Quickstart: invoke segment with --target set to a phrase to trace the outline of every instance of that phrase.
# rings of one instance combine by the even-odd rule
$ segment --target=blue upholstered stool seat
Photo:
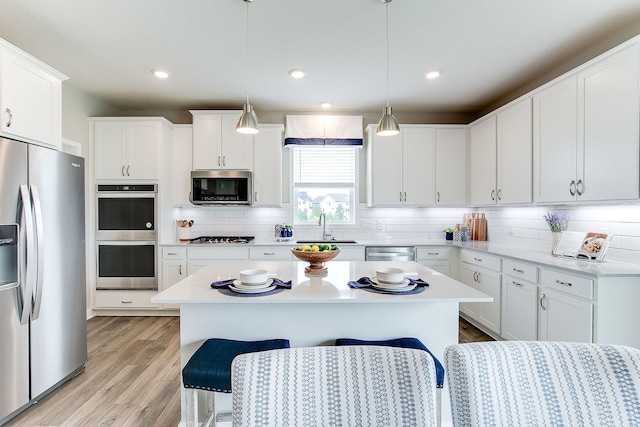
[[[396,339],[377,341],[370,341],[347,338],[336,339],[335,344],[336,346],[359,345],[374,345],[396,347],[415,349],[423,350],[430,354],[434,361],[436,369],[436,388],[442,388],[444,384],[444,367],[440,362],[421,341],[416,338],[410,338],[406,337]]]
[[[183,369],[182,374],[184,387],[226,393],[231,393],[231,364],[234,358],[240,354],[286,348],[290,348],[290,342],[285,339],[276,339],[260,341],[239,341],[224,339],[207,339],[193,355]]]

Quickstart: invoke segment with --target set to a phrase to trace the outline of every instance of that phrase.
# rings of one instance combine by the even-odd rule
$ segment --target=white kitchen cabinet
[[[0,39],[0,134],[12,138],[30,142],[60,150],[62,141],[62,82],[69,78],[5,41]]]
[[[426,206],[434,204],[435,196],[435,177],[434,173],[435,157],[435,135],[434,128],[418,125],[401,125],[401,134],[394,136],[378,136],[375,132],[375,125],[369,125],[367,129],[368,138],[367,165],[367,179],[368,184],[367,205],[379,207],[404,206]]]
[[[497,185],[496,198],[498,204],[524,204],[532,202],[533,183],[532,134],[532,98],[526,98],[517,102],[498,112],[497,117]]]
[[[450,251],[448,247],[442,247],[429,246],[425,247],[416,247],[416,260],[417,262],[443,274],[449,276],[450,274],[450,257],[449,255]]]
[[[192,168],[192,125],[174,125],[172,130],[171,147],[171,205],[175,207],[178,206],[191,206],[189,198],[191,187],[191,180],[190,176]]]
[[[508,340],[536,341],[538,334],[537,316],[538,308],[538,268],[532,265],[511,260],[504,259],[502,266],[502,285],[503,289],[502,310],[501,336]]]
[[[460,128],[442,128],[436,127],[435,132],[435,189],[436,193],[435,204],[439,206],[465,206],[467,202],[467,131],[466,127]]]
[[[187,276],[187,251],[185,247],[162,247],[162,291],[167,289]],[[168,309],[176,309],[180,306],[171,304],[163,304],[163,308]]]
[[[496,190],[497,170],[497,163],[496,116],[494,114],[471,124],[469,130],[469,175],[470,205],[474,206],[491,205],[495,205],[497,200]]]
[[[501,276],[500,272],[501,268],[501,259],[497,257],[473,251],[462,250],[460,254],[461,265],[460,268],[460,280],[464,283],[481,291],[493,297],[493,302],[473,303],[460,303],[460,311],[467,316],[492,332],[497,334],[501,334],[501,314],[502,308],[501,301],[502,291]]]
[[[253,198],[253,206],[282,206],[282,150],[284,126],[278,125],[264,124],[260,126],[260,132],[253,136],[253,189],[254,193]]]
[[[170,134],[171,124],[163,118],[93,118],[92,122],[93,130],[92,134],[95,152],[95,179],[142,180],[148,180],[159,179],[159,167],[161,154],[170,150]]]
[[[231,169],[249,170],[253,168],[253,135],[240,134],[236,130],[236,125],[243,111],[209,110],[189,110],[193,116],[193,170],[202,170]]]
[[[534,96],[534,201],[542,203],[554,203],[578,201],[630,200],[639,198],[640,160],[639,141],[640,135],[638,120],[640,101],[638,95],[639,86],[638,45],[634,43],[620,47],[543,89]]]

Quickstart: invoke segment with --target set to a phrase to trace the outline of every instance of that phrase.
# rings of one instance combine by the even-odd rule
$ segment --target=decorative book
[[[563,231],[561,236],[556,246],[553,251],[553,256],[567,257],[601,262],[603,261],[612,236],[611,234],[589,232]]]

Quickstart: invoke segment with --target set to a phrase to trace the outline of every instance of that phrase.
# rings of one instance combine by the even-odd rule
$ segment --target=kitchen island
[[[180,304],[181,366],[185,365],[191,356],[204,340],[215,337],[242,340],[258,340],[274,338],[288,338],[293,347],[332,345],[336,338],[345,337],[369,340],[382,340],[403,337],[415,337],[421,341],[442,361],[444,348],[458,342],[458,303],[463,302],[491,302],[492,297],[415,262],[332,261],[327,263],[328,273],[325,277],[307,277],[303,271],[307,263],[295,261],[216,261],[153,297],[152,303]],[[377,293],[369,290],[349,288],[348,282],[364,277],[374,277],[377,267],[390,266],[404,269],[406,277],[425,280],[430,285],[419,293],[402,295]],[[231,293],[227,290],[212,289],[210,285],[215,281],[238,278],[240,270],[259,268],[269,270],[269,276],[293,283],[291,288],[257,296]],[[449,397],[446,385],[443,394],[443,426],[450,423]],[[216,402],[221,412],[230,407],[230,395],[217,395]],[[184,423],[184,392],[182,403]]]

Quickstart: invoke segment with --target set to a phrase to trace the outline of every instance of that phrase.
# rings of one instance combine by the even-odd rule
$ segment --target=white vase
[[[552,244],[551,248],[552,254],[555,249],[557,245],[559,239],[562,233],[560,232],[552,232]]]

